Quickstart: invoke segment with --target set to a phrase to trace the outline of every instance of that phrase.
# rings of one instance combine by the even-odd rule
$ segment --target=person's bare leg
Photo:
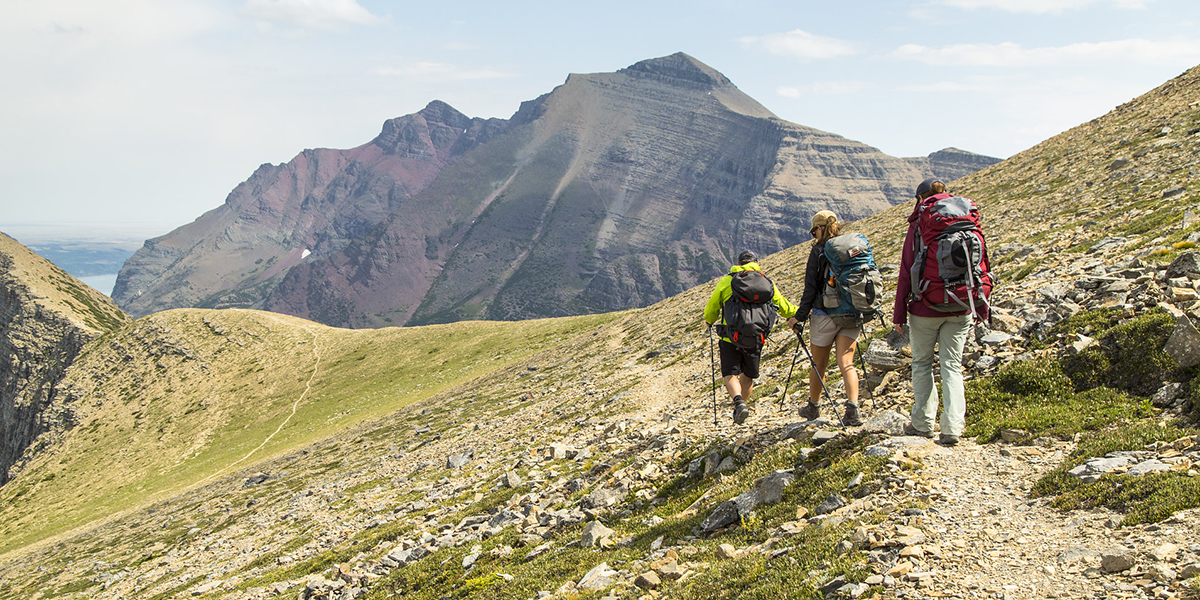
[[[856,349],[856,339],[838,335],[835,339],[837,363],[846,389],[848,401],[854,404],[858,404],[859,396],[859,379],[853,363]]]
[[[810,403],[815,404],[819,404],[823,389],[822,380],[824,379],[832,346],[823,346],[811,345],[811,352],[815,368],[809,370],[809,385]]]

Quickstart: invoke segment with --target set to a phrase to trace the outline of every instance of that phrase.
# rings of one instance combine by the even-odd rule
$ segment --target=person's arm
[[[731,293],[731,277],[727,275],[721,278],[712,293],[705,307],[704,318],[708,325],[712,325],[721,319],[721,310],[724,302],[723,291],[727,290]]]
[[[775,286],[772,301],[777,308],[780,315],[786,318],[791,318],[797,312],[797,307],[789,302],[780,292],[777,285]]]
[[[897,287],[893,313],[893,322],[899,331],[903,332],[903,327],[907,322],[908,313],[907,308],[908,298],[911,291],[911,268],[915,259],[914,239],[916,231],[916,223],[910,223],[903,245],[901,264],[898,273]]]
[[[803,294],[795,314],[795,318],[799,323],[807,320],[815,304],[821,283],[820,259],[823,255],[823,250],[814,245],[807,260]]]

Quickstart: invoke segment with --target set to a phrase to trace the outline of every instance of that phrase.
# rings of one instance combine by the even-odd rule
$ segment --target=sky
[[[0,228],[16,226],[49,228],[133,227],[165,233],[221,205],[230,191],[263,163],[284,163],[308,147],[351,148],[371,141],[385,120],[418,111],[433,99],[443,100],[471,117],[510,117],[520,104],[560,85],[569,73],[610,72],[648,58],[684,51],[719,71],[781,118],[858,140],[897,156],[921,156],[948,146],[1004,158],[1096,117],[1200,63],[1200,3],[1195,0],[929,0],[815,1],[727,0],[567,2],[493,1],[396,2],[364,0],[0,0]]]

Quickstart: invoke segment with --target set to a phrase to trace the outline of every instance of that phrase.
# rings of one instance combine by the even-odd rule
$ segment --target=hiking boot
[[[954,435],[941,434],[938,438],[937,443],[944,446],[956,446],[959,442],[959,437]]]
[[[735,396],[734,400],[733,419],[736,424],[743,424],[750,414],[748,408],[740,396]]]
[[[915,428],[910,421],[910,423],[906,424],[903,431],[904,435],[909,436],[917,436],[931,439],[935,436],[933,431],[922,431]]]
[[[845,403],[845,412],[843,416],[843,424],[846,426],[860,426],[864,423],[861,419],[858,405],[850,402]]]
[[[820,418],[820,410],[817,404],[809,402],[800,408],[799,413],[800,417],[808,421],[814,421]]]

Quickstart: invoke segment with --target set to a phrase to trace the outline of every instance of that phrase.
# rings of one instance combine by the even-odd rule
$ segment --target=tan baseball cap
[[[829,222],[838,220],[834,212],[828,210],[824,210],[814,214],[811,220],[810,232],[819,227],[827,225]]]

